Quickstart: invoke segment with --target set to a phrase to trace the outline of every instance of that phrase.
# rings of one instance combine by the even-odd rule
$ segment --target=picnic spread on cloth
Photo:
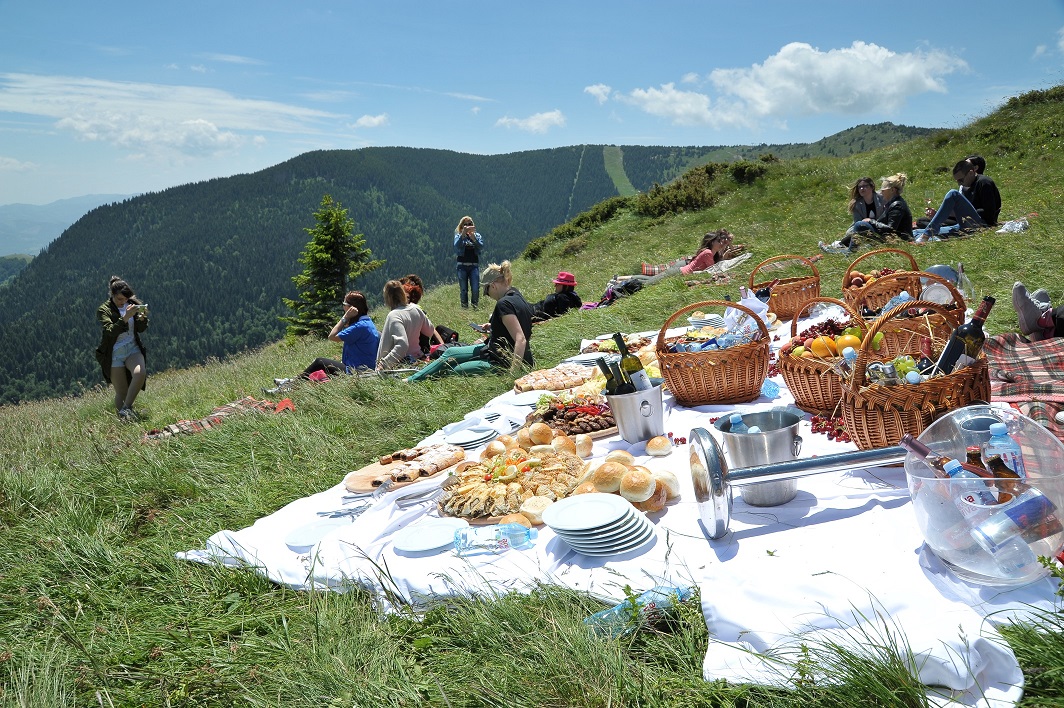
[[[510,591],[525,592],[544,584],[560,586],[615,602],[625,599],[625,586],[639,590],[661,585],[699,588],[710,640],[704,661],[705,679],[793,686],[795,665],[805,647],[822,641],[857,647],[894,644],[910,651],[913,672],[927,687],[935,705],[1011,706],[1022,697],[1023,676],[1016,658],[995,627],[1056,609],[1055,583],[1045,576],[1021,586],[994,587],[962,580],[928,549],[916,521],[905,472],[900,466],[857,468],[799,478],[794,499],[775,506],[751,506],[736,492],[727,534],[714,541],[700,514],[690,467],[690,432],[701,427],[719,443],[724,435],[713,423],[724,414],[784,410],[800,416],[801,459],[857,450],[855,445],[812,432],[810,416],[797,409],[783,377],[776,375],[780,395],[739,404],[681,406],[667,389],[662,396],[662,426],[675,442],[671,455],[647,455],[645,442],[627,442],[616,432],[595,436],[590,461],[592,469],[611,451],[625,450],[646,470],[673,472],[681,495],[644,517],[650,522],[633,548],[583,526],[577,512],[554,526],[539,526],[532,544],[497,553],[458,556],[450,543],[456,529],[466,528],[467,520],[442,515],[438,501],[452,475],[436,473],[407,485],[377,480],[384,491],[352,493],[339,472],[336,486],[294,501],[245,529],[217,531],[199,548],[177,554],[179,558],[255,572],[289,588],[345,590],[360,587],[374,594],[385,611],[401,603],[419,609],[453,596],[493,597]],[[418,443],[419,448],[436,444],[464,449],[466,458],[475,461],[491,439],[521,427],[540,393],[510,390]],[[577,552],[565,538],[587,539],[586,552]]]

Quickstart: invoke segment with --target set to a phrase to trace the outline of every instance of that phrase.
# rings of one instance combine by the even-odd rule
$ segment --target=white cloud
[[[900,108],[910,97],[927,92],[946,93],[944,76],[969,68],[961,58],[939,50],[898,53],[874,44],[856,41],[849,47],[822,51],[808,44],[795,42],[786,45],[762,63],[746,68],[717,69],[708,74],[715,93],[679,90],[672,81],[655,88],[636,88],[626,94],[614,94],[615,98],[679,125],[749,125],[760,119],[783,120],[790,117],[826,113],[859,114],[872,108],[891,111]],[[681,80],[686,83],[698,75],[687,73]],[[1064,48],[1064,32],[1062,28],[1060,45]]]
[[[357,128],[374,128],[388,125],[389,121],[389,117],[387,113],[383,113],[375,116],[369,115],[364,115],[356,120],[352,127]]]
[[[1058,36],[1057,47],[1061,52],[1064,52],[1064,27],[1060,28],[1057,33]]]
[[[80,139],[105,142],[132,151],[148,153],[160,151],[199,156],[231,150],[253,133],[314,133],[319,122],[337,120],[342,116],[312,109],[269,101],[244,99],[220,90],[200,87],[106,81],[82,77],[48,76],[0,73],[0,112],[12,112],[55,119],[58,128],[72,132]]]
[[[1040,58],[1046,54],[1048,49],[1046,45],[1042,44],[1036,46],[1033,52],[1032,57],[1034,59]]]
[[[552,111],[538,113],[523,119],[504,117],[497,120],[496,125],[511,128],[515,128],[534,133],[544,133],[553,127],[563,127],[566,122],[563,114],[560,110],[556,109]]]
[[[192,65],[189,67],[191,71],[202,74],[206,74],[208,71],[207,66],[200,64],[196,65]]]
[[[24,172],[36,169],[37,165],[31,162],[24,162],[8,157],[0,156],[0,172]]]
[[[206,53],[200,55],[205,59],[211,61],[244,65],[262,65],[266,62],[244,56],[218,53]]]
[[[700,75],[694,72],[687,72],[681,79],[681,83],[688,83],[692,84],[700,82]]]
[[[481,107],[479,106],[473,106],[470,110],[473,115],[477,115],[481,112]]]
[[[583,89],[585,93],[592,95],[596,99],[599,104],[605,103],[608,99],[612,90],[610,86],[601,83],[587,86]]]

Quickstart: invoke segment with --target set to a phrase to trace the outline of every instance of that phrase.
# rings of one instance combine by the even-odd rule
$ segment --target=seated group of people
[[[927,205],[924,218],[914,224],[912,212],[902,195],[908,179],[904,172],[880,179],[880,188],[877,194],[872,178],[864,177],[858,180],[851,189],[849,209],[854,221],[843,238],[830,244],[819,242],[820,249],[829,253],[848,253],[856,249],[861,238],[884,242],[888,237],[919,243],[935,240],[962,232],[996,225],[1001,209],[1001,196],[994,181],[983,174],[986,166],[986,160],[978,155],[971,155],[954,165],[952,175],[959,188],[948,190],[938,209]]]

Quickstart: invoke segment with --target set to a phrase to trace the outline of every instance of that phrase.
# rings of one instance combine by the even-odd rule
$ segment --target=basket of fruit
[[[889,362],[881,362],[884,370],[889,366],[897,376],[874,381],[869,379],[868,365],[877,361],[871,344],[881,328],[910,307],[925,308],[945,315],[945,306],[930,301],[916,300],[895,307],[871,324],[862,341],[853,370],[844,383],[840,407],[846,430],[859,449],[864,450],[896,445],[906,432],[917,438],[938,414],[990,399],[988,367],[985,356],[981,355],[968,365],[943,374],[935,374],[934,365],[925,364],[922,371],[918,371],[919,363],[910,355],[899,355]]]
[[[899,354],[919,351],[922,338],[931,338],[932,348],[941,348],[954,328],[963,324],[966,307],[964,297],[956,287],[947,279],[932,273],[921,272],[915,280],[909,272],[883,275],[863,288],[853,304],[854,310],[865,315],[866,321],[871,321],[864,308],[870,309],[868,302],[880,301],[880,292],[894,292],[900,284],[903,289],[891,297],[901,296],[904,291],[914,300],[929,299],[943,306],[944,312],[922,311],[911,308],[892,321],[884,323],[879,330],[884,339],[880,357],[891,358]],[[942,298],[921,297],[924,292],[930,293],[933,289],[941,294]]]
[[[749,286],[755,293],[766,288],[770,288],[768,304],[769,310],[782,320],[793,319],[802,303],[820,295],[820,277],[817,269],[811,260],[801,256],[785,254],[770,258],[757,265],[749,275]],[[771,263],[786,260],[799,261],[811,270],[811,275],[778,279],[755,284],[755,277],[759,270]]]
[[[919,277],[912,272],[919,270],[916,261],[908,252],[898,249],[886,248],[871,251],[855,259],[844,273],[842,283],[842,299],[859,312],[856,306],[857,299],[863,294],[864,289],[882,277],[893,274],[904,273],[908,275],[909,281],[901,278],[895,280],[892,287],[877,290],[874,297],[865,298],[865,305],[874,310],[882,308],[890,299],[910,286],[919,290]],[[859,265],[868,258],[887,254],[896,254],[904,257],[909,268],[889,268],[876,269],[865,272],[858,269]]]
[[[768,373],[770,361],[769,332],[764,322],[753,311],[738,303],[723,301],[707,301],[690,305],[677,311],[666,320],[658,334],[656,348],[660,370],[667,386],[680,405],[689,406],[748,402],[757,398]],[[723,348],[676,352],[669,351],[665,334],[675,320],[686,313],[708,307],[732,307],[744,313],[753,320],[759,337],[750,341],[740,336],[740,342]],[[748,323],[743,323],[750,330],[754,330]]]
[[[862,339],[866,326],[862,319],[842,301],[825,297],[816,297],[805,302],[797,311],[791,325],[791,340],[779,350],[777,366],[795,400],[795,404],[803,410],[818,415],[832,415],[838,407],[842,394],[842,382],[837,370],[840,355],[847,346],[857,349],[861,346]],[[805,329],[799,335],[798,320],[807,308],[817,303],[826,303],[839,306],[849,314],[849,318],[843,321],[833,318],[828,318]]]

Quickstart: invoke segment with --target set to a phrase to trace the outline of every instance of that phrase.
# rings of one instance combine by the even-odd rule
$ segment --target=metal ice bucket
[[[732,468],[754,467],[791,460],[797,457],[801,449],[802,439],[798,434],[799,416],[786,411],[769,411],[744,414],[741,418],[748,427],[758,426],[762,431],[755,433],[731,433],[730,413],[720,417],[714,425],[722,434]],[[755,506],[775,506],[787,503],[797,495],[797,478],[762,482],[744,486],[740,489],[743,502]]]
[[[657,383],[650,389],[627,394],[607,395],[606,400],[610,407],[620,435],[626,442],[633,443],[648,440],[653,437],[664,435],[662,385]]]

